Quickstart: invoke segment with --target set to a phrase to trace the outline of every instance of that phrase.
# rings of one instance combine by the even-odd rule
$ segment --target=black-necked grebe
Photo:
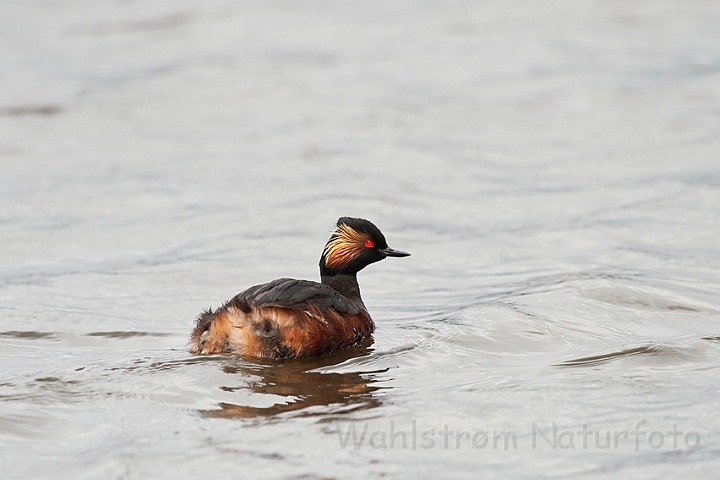
[[[362,300],[356,274],[368,265],[388,257],[403,257],[411,254],[389,248],[381,231],[366,219],[341,217],[337,222],[337,227],[326,244],[320,259],[321,283],[285,278],[252,287],[239,294],[215,311],[208,310],[200,315],[191,338],[191,352],[197,354],[214,354],[227,353],[241,356],[279,359],[321,355],[346,348],[371,335],[374,330],[374,324]]]

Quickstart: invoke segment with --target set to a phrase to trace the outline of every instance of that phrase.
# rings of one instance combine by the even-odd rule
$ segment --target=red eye
[[[368,248],[373,248],[374,246],[374,242],[372,240],[368,240],[365,242],[365,246]]]

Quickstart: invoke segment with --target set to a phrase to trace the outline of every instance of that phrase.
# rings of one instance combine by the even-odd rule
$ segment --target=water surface
[[[572,478],[677,478],[679,473],[713,479],[720,465],[720,243],[720,3],[713,1],[619,2],[322,2],[122,2],[73,0],[5,2],[0,6],[0,372],[0,459],[4,478]],[[318,279],[317,260],[336,219],[343,215],[368,217],[384,231],[391,246],[414,254],[370,266],[359,275],[364,299],[378,326],[373,340],[331,356],[304,361],[254,362],[226,356],[193,357],[186,346],[195,316],[249,286],[281,277]]]

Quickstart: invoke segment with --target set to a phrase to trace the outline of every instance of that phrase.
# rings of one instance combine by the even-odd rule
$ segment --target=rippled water
[[[0,3],[0,460],[4,478],[656,478],[714,478],[720,465],[720,246],[720,2],[266,2],[29,1]],[[189,355],[186,344],[196,315],[254,284],[286,276],[317,279],[317,260],[334,222],[341,215],[365,216],[383,229],[391,246],[414,254],[372,265],[359,275],[363,297],[378,326],[373,340],[331,357],[274,363]]]

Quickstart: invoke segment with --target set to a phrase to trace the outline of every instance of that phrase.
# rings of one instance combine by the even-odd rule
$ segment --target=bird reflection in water
[[[219,409],[202,411],[206,417],[221,418],[244,418],[271,419],[276,416],[296,412],[300,416],[319,416],[331,413],[345,413],[374,408],[380,405],[382,400],[374,393],[383,387],[374,384],[378,381],[376,375],[387,371],[387,369],[367,372],[323,372],[324,368],[336,366],[349,359],[367,356],[371,353],[372,337],[358,344],[337,353],[316,358],[278,361],[241,361],[236,364],[223,366],[223,372],[233,375],[243,375],[253,379],[249,384],[239,387],[221,387],[222,390],[230,392],[248,388],[255,394],[275,395],[288,398],[288,403],[279,403],[266,408],[226,403],[219,403]],[[329,407],[323,409],[309,407]]]

